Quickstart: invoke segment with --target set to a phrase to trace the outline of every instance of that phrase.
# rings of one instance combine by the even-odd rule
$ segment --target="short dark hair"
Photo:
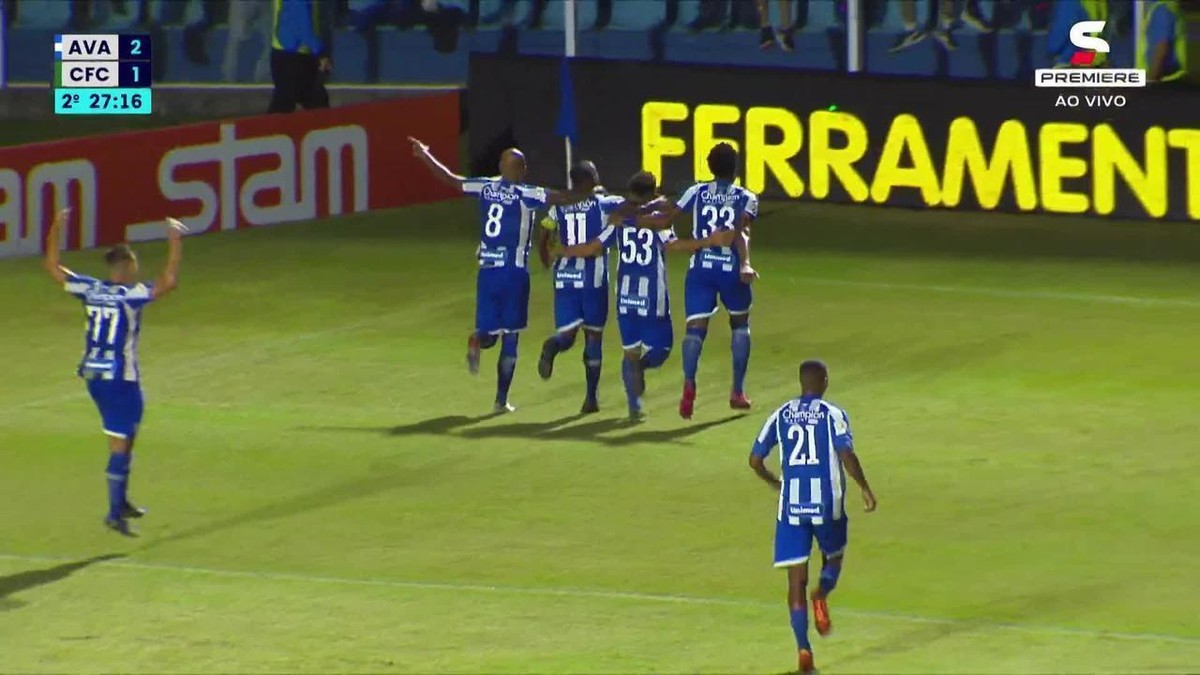
[[[655,194],[657,187],[657,181],[655,177],[651,172],[643,171],[633,174],[628,183],[628,188],[632,195],[639,198],[647,198],[651,197]]]
[[[728,143],[721,142],[711,148],[707,156],[708,167],[715,177],[722,180],[733,181],[737,174],[738,152]]]
[[[119,244],[109,249],[105,254],[104,259],[109,266],[114,266],[118,264],[130,262],[135,259],[135,254],[129,245],[125,244]]]
[[[823,379],[828,376],[828,369],[825,363],[819,360],[806,360],[800,366],[800,377],[803,382],[815,377]]]
[[[573,187],[583,183],[590,183],[594,185],[600,185],[600,180],[598,171],[594,163],[590,161],[585,160],[576,163],[570,168],[569,175]]]

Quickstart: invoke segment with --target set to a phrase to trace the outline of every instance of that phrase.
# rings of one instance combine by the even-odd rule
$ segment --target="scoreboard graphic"
[[[146,115],[152,113],[151,68],[152,46],[150,36],[143,34],[55,35],[54,51],[55,61],[53,89],[55,113],[61,115]]]

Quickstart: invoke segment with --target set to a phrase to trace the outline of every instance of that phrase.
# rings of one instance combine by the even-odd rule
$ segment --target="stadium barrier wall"
[[[1168,89],[1044,89],[1005,83],[869,77],[775,69],[740,69],[575,59],[570,64],[577,134],[574,157],[594,159],[606,180],[622,182],[636,170],[652,170],[669,190],[709,176],[703,160],[710,145],[724,140],[742,149],[742,182],[768,197],[926,208],[1056,213],[1194,221],[1200,218],[1200,92]],[[518,143],[532,159],[533,180],[559,183],[565,167],[556,127],[560,104],[546,93],[560,91],[561,59],[475,55],[472,59],[468,100],[472,169],[491,171],[498,148]]]
[[[455,195],[415,161],[405,139],[409,134],[424,139],[441,158],[457,159],[461,117],[457,92],[430,96],[396,99],[317,111],[267,116],[0,148],[0,258],[42,253],[44,233],[53,214],[65,207],[72,208],[65,249],[82,249],[163,237],[163,217],[178,217],[196,234],[306,220],[442,200]]]

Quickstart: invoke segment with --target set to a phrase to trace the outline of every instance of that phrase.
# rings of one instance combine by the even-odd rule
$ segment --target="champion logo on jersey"
[[[585,199],[587,200],[573,204],[561,205],[554,207],[565,213],[586,212],[596,206],[597,202],[593,199]]]
[[[739,195],[736,191],[724,192],[718,192],[711,190],[704,190],[699,195],[700,201],[705,204],[718,204],[723,205],[736,200]]]
[[[782,409],[779,415],[785,424],[805,424],[819,422],[825,418],[825,412],[819,405],[815,406],[806,406],[802,407],[798,404],[794,403]]]
[[[493,201],[501,202],[507,205],[515,203],[521,196],[518,186],[513,185],[491,184],[487,184],[481,192],[483,198]]]

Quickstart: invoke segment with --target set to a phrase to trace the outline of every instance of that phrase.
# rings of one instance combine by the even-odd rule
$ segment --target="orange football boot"
[[[798,671],[802,675],[812,675],[816,673],[812,651],[805,649],[800,649],[798,657],[799,665]]]
[[[811,596],[811,602],[813,610],[814,622],[817,633],[824,638],[832,632],[832,623],[826,598],[823,594],[820,594],[818,590],[814,590]]]

